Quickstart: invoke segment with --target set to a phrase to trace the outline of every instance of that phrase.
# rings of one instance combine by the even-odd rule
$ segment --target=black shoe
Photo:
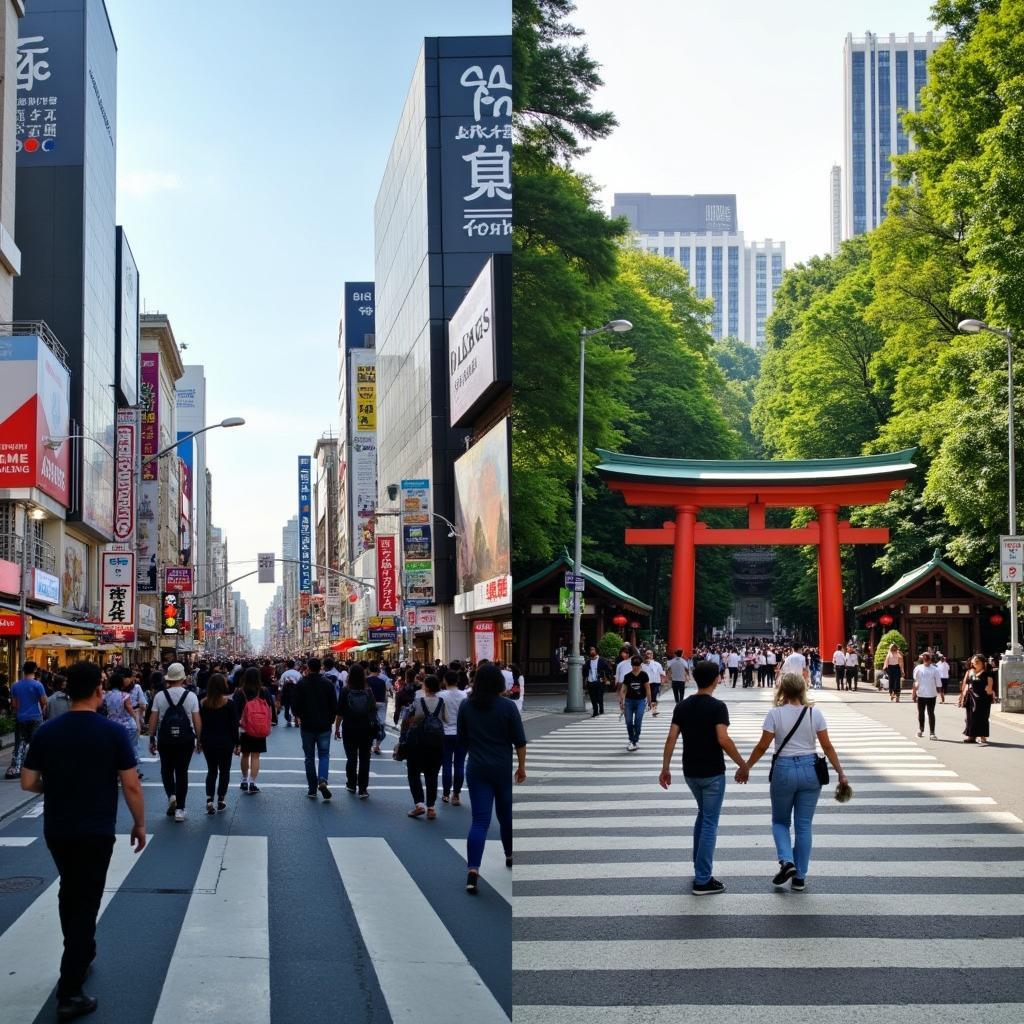
[[[355,794],[357,790],[356,791],[356,786],[352,785],[346,785],[346,787],[347,791],[353,794]]]
[[[804,879],[794,877],[791,882],[791,889],[795,892],[802,892],[806,889],[806,884]]]
[[[320,780],[318,786],[319,791],[324,800],[330,800],[332,795],[327,783],[326,780]]]
[[[81,993],[77,995],[59,999],[57,1005],[57,1016],[59,1020],[71,1020],[94,1012],[98,1006],[98,1000],[94,997]]]
[[[206,812],[208,815],[212,815],[216,814],[214,804],[212,799],[206,801]]]
[[[470,871],[467,876],[466,889],[467,893],[473,894],[477,894],[478,890],[478,873],[474,871]]]
[[[247,793],[251,794],[255,794],[260,792],[260,790],[256,784],[252,782],[250,782],[246,791]]]
[[[222,812],[226,810],[226,802],[223,800],[218,800],[217,807],[217,812]]]
[[[794,877],[796,873],[794,863],[788,862],[780,862],[780,870],[772,879],[772,884],[777,887],[783,886],[785,882]]]
[[[505,857],[505,865],[508,869],[513,867],[513,856],[510,854]]]
[[[307,799],[315,800],[317,796],[317,792],[316,789],[310,789],[307,793]]]
[[[726,888],[724,884],[713,878],[704,883],[698,883],[694,882],[692,889],[693,894],[698,895],[717,894],[725,892]]]

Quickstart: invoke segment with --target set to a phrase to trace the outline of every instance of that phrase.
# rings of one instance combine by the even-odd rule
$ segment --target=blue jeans
[[[496,810],[504,853],[509,857],[512,853],[513,828],[512,823],[512,771],[493,772],[476,771],[470,766],[466,778],[468,785],[472,814],[472,821],[467,840],[467,865],[469,869],[479,870],[492,815],[492,809]]]
[[[629,742],[634,744],[639,742],[641,727],[647,701],[643,699],[627,699],[625,701],[625,718]]]
[[[770,794],[772,810],[772,831],[779,861],[795,863],[797,878],[806,879],[812,845],[812,821],[821,790],[814,768],[815,754],[790,756],[782,756],[777,759],[772,775]],[[791,819],[794,825],[795,845],[790,833]]]
[[[315,791],[320,780],[327,781],[329,777],[329,758],[331,738],[331,730],[318,733],[309,732],[301,730],[301,741],[305,759],[305,769],[309,791]],[[314,765],[314,746],[318,760],[318,765]]]
[[[693,838],[694,881],[699,884],[709,881],[713,873],[713,860],[717,837],[718,824],[726,787],[725,774],[706,777],[684,777],[697,803],[697,813],[694,825]]]
[[[444,740],[442,766],[442,790],[445,797],[451,794],[460,795],[463,784],[466,750],[459,742],[457,735],[445,735]]]

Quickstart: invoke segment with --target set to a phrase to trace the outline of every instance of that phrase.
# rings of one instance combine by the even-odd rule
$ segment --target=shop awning
[[[32,617],[47,623],[92,634],[100,632],[102,627],[95,623],[72,620],[49,612],[45,612],[28,606],[25,612]],[[14,602],[0,601],[0,608],[16,612],[20,611],[19,603]]]
[[[352,653],[376,650],[393,646],[393,643],[383,642],[376,642],[374,643],[368,643],[349,648],[345,653]]]

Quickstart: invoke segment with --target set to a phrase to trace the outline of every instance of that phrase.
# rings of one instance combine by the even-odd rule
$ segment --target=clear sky
[[[373,203],[423,37],[510,33],[511,0],[305,0],[293,5],[274,0],[106,0],[118,48],[118,212],[139,266],[143,308],[168,314],[187,363],[202,363],[206,368],[208,421],[243,415],[246,427],[208,433],[207,458],[213,477],[213,521],[227,531],[232,576],[254,569],[257,551],[281,551],[281,528],[297,507],[296,456],[312,452],[316,437],[337,427],[337,332],[342,282],[373,278]],[[252,579],[237,586],[249,604],[251,625],[260,628],[274,589]]]
[[[621,125],[608,140],[596,143],[580,165],[599,185],[608,208],[614,192],[693,193],[736,193],[740,226],[748,239],[770,238],[787,242],[787,265],[826,251],[829,245],[829,172],[834,163],[842,164],[843,112],[842,54],[845,35],[925,33],[931,26],[929,0],[732,0],[728,3],[687,0],[645,0],[625,6],[620,0],[579,0],[573,21],[584,30],[592,55],[602,64],[605,86],[595,98],[598,108],[614,110]]]

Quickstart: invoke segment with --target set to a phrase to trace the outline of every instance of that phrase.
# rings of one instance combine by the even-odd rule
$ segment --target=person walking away
[[[851,689],[857,692],[859,679],[859,656],[855,646],[852,642],[847,645],[847,650],[845,656],[846,674],[845,672],[846,686],[847,690]]]
[[[37,678],[38,667],[34,661],[26,661],[23,666],[21,679],[11,687],[12,708],[15,713],[15,742],[13,756],[5,775],[8,779],[19,778],[22,763],[32,738],[42,722],[47,703],[45,688]]]
[[[69,712],[40,726],[33,738],[22,768],[21,786],[24,791],[44,794],[43,836],[59,873],[58,908],[64,946],[56,995],[58,1020],[70,1020],[96,1011],[98,1000],[83,993],[83,983],[97,952],[95,940],[96,924],[115,838],[118,782],[133,819],[129,842],[137,854],[146,846],[145,810],[141,785],[137,773],[137,758],[124,729],[95,713],[104,698],[98,665],[85,661],[72,665],[67,671],[67,691],[71,706]]]
[[[260,764],[260,757],[267,749],[266,742],[272,728],[273,698],[269,692],[262,688],[259,670],[251,666],[243,670],[238,687],[232,697],[239,720],[239,747],[241,754],[240,766],[242,777],[240,789],[251,796],[260,792],[257,782]]]
[[[734,689],[739,676],[740,664],[739,652],[734,649],[730,649],[727,656],[726,661],[730,677],[731,685]]]
[[[512,672],[515,682],[510,694],[505,694],[512,699],[521,715],[523,714],[525,698],[525,678],[523,673],[519,669],[517,665],[512,664],[509,669]],[[602,714],[603,712],[603,689],[602,691]]]
[[[794,673],[786,673],[780,679],[775,695],[775,705],[766,716],[762,726],[762,735],[743,768],[736,772],[736,781],[742,784],[748,782],[750,769],[758,762],[774,741],[775,751],[769,776],[772,813],[772,831],[780,867],[771,881],[774,886],[782,888],[788,880],[794,892],[804,892],[812,847],[812,821],[822,787],[815,768],[817,742],[837,773],[841,785],[847,780],[827,731],[827,723],[821,711],[808,703],[806,680]]]
[[[324,800],[330,800],[332,795],[328,785],[329,775],[331,728],[337,713],[337,698],[333,683],[320,674],[321,662],[316,658],[310,658],[307,663],[307,673],[296,687],[291,708],[299,721],[302,748],[304,753],[307,787],[307,797],[314,799],[318,790]]]
[[[460,689],[458,673],[449,669],[443,675],[444,687],[440,695],[445,704],[445,713],[442,770],[442,801],[458,807],[461,803],[461,792],[464,781],[464,771],[466,751],[459,741],[457,730],[458,713],[460,705],[468,698],[466,692]]]
[[[444,725],[447,721],[445,703],[438,694],[440,683],[437,676],[431,674],[424,678],[420,694],[410,708],[402,724],[402,742],[406,750],[407,776],[414,806],[407,816],[416,817],[424,815],[430,820],[435,819],[438,776],[442,765],[444,746]],[[504,694],[505,680],[496,665],[489,665],[496,673]],[[481,669],[478,670],[473,682],[475,687]]]
[[[677,740],[681,735],[683,744],[682,763],[684,778],[698,804],[693,833],[693,854],[694,876],[691,892],[696,895],[717,894],[725,891],[725,885],[713,877],[713,862],[720,813],[725,793],[725,752],[741,769],[746,766],[728,732],[729,714],[727,705],[713,696],[721,678],[719,665],[702,660],[693,667],[698,692],[676,706],[664,749],[659,783],[666,791],[672,784],[670,767]]]
[[[807,660],[799,643],[794,643],[790,652],[781,664],[778,679],[784,674],[791,673],[799,675],[809,684],[810,680],[810,674],[807,664]],[[773,679],[773,683],[778,681]]]
[[[375,697],[368,687],[364,668],[356,664],[348,674],[346,684],[341,691],[335,718],[335,739],[341,739],[346,753],[346,766],[347,788],[350,793],[358,793],[360,799],[368,798],[368,784],[372,744],[377,735],[378,726]],[[315,800],[315,792],[306,794]]]
[[[301,673],[296,670],[294,659],[288,659],[286,663],[286,669],[281,675],[279,683],[280,687],[280,700],[286,723],[286,727],[292,727],[292,712],[291,708],[294,691],[296,686],[302,679]]]
[[[198,697],[185,689],[185,671],[181,662],[171,662],[163,679],[167,685],[155,696],[149,724],[150,754],[159,754],[162,781],[168,800],[167,815],[179,823],[185,821],[185,805],[188,788],[188,768],[201,730]]]
[[[70,709],[70,700],[66,692],[66,676],[57,674],[54,681],[54,690],[48,698],[43,720],[49,721],[60,716]]]
[[[904,665],[903,654],[897,644],[891,643],[883,662],[883,670],[887,678],[889,697],[891,702],[898,700],[901,690],[901,682],[904,672]]]
[[[996,672],[988,666],[983,655],[975,654],[971,660],[971,668],[967,674],[962,701],[966,709],[965,743],[977,743],[982,746],[987,746],[990,729],[990,713],[996,690]]]
[[[108,718],[123,728],[133,750],[137,752],[137,747],[139,732],[139,715],[133,699],[134,682],[129,672],[122,671],[113,673],[111,680],[111,689],[106,693],[104,704]],[[139,778],[143,776],[140,771]]]
[[[688,661],[684,656],[682,649],[676,649],[673,657],[667,664],[667,670],[672,686],[674,700],[677,704],[684,699],[687,675],[690,665]]]
[[[917,705],[918,720],[919,724],[918,737],[923,737],[926,712],[928,719],[930,739],[936,740],[935,711],[937,697],[943,704],[945,700],[942,690],[941,678],[938,667],[932,663],[931,654],[926,650],[921,656],[921,664],[915,667],[913,674],[912,699]]]
[[[628,741],[627,750],[632,752],[638,749],[643,717],[646,705],[650,698],[650,685],[648,676],[642,669],[642,663],[639,656],[634,655],[631,659],[631,670],[624,677],[619,694],[620,711],[625,714]]]
[[[820,652],[815,648],[810,651],[810,667],[812,683],[813,688],[819,689],[822,688],[822,664]]]
[[[379,672],[373,674],[366,678],[366,684],[374,699],[377,727],[374,736],[373,753],[378,755],[382,753],[381,744],[386,734],[386,723],[389,687],[388,680]],[[353,669],[362,666],[352,666]]]
[[[775,677],[778,660],[776,649],[774,646],[769,646],[766,654],[765,685],[772,685],[774,681]]]
[[[406,667],[404,674],[404,683],[395,693],[395,702],[393,722],[397,725],[404,711],[415,700],[418,687],[417,676],[417,670],[413,667]]]
[[[605,659],[600,657],[595,647],[590,647],[586,669],[587,686],[592,705],[592,718],[604,713],[604,695],[605,679],[610,673],[610,667]]]
[[[653,651],[647,649],[642,667],[648,676],[651,694],[650,701],[652,716],[658,716],[657,699],[660,692],[661,682],[665,674],[662,665],[653,658]]]
[[[943,702],[948,689],[948,682],[950,674],[950,667],[947,659],[944,654],[939,654],[936,668],[938,669],[940,678],[940,693],[943,698]]]
[[[832,661],[838,690],[842,691],[844,687],[846,675],[846,663],[845,652],[841,643],[839,643],[833,655]]]
[[[235,703],[227,697],[227,681],[221,672],[208,676],[206,694],[200,705],[202,728],[199,748],[207,763],[206,787],[206,810],[208,815],[215,814],[214,801],[215,793],[217,800],[216,811],[223,812],[226,808],[226,796],[230,781],[231,756],[240,752],[239,719]]]
[[[744,652],[743,657],[743,687],[748,688],[753,686],[754,674],[757,660],[755,651],[751,648],[747,648]],[[760,686],[760,678],[758,681]]]
[[[467,780],[472,811],[472,820],[467,839],[467,873],[466,892],[477,894],[481,863],[492,815],[496,811],[507,869],[513,867],[512,774],[510,770],[513,750],[517,756],[515,783],[520,784],[526,780],[526,739],[521,717],[514,703],[502,697],[503,683],[499,670],[485,664],[477,671],[471,696],[460,704],[456,723],[458,742],[468,751]]]

